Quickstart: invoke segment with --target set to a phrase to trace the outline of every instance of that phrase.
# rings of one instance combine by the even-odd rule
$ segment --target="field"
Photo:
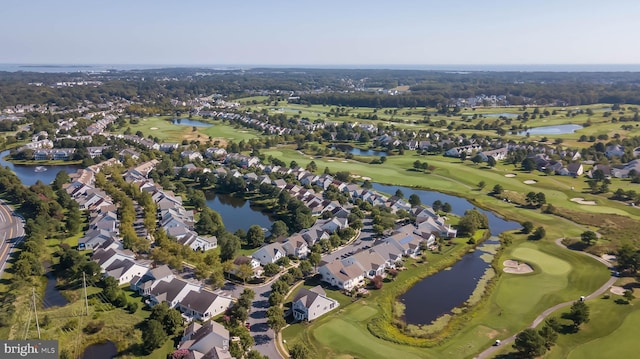
[[[606,294],[587,302],[590,309],[590,318],[589,322],[581,325],[580,330],[576,333],[561,333],[558,337],[557,343],[543,358],[552,359],[571,358],[569,359],[596,358],[634,357],[640,349],[640,345],[636,339],[636,330],[637,324],[640,320],[640,309],[635,302],[637,299],[628,304],[620,304],[615,302],[623,297],[607,292]],[[571,323],[567,320],[562,318],[562,314],[568,311],[568,307],[553,313],[550,317],[555,318],[562,324],[567,325]],[[621,285],[635,281],[631,278],[621,278],[616,285]],[[513,351],[510,347],[505,347],[500,352],[505,355]],[[636,297],[638,296],[638,288],[634,289]],[[538,329],[545,324],[541,323]]]
[[[463,165],[459,159],[448,158],[440,156],[419,156],[413,151],[405,151],[404,155],[389,156],[383,165],[372,165],[363,161],[370,161],[373,157],[355,159],[333,158],[310,156],[290,148],[280,148],[261,151],[266,155],[277,157],[288,163],[294,159],[301,167],[313,160],[321,171],[326,166],[332,171],[348,171],[354,175],[370,177],[373,181],[390,184],[426,188],[448,193],[453,193],[475,201],[480,205],[493,210],[506,217],[522,222],[529,220],[546,227],[549,237],[577,236],[589,227],[560,218],[498,200],[488,194],[495,184],[500,184],[506,190],[524,193],[531,191],[544,193],[548,202],[559,208],[564,208],[579,212],[598,214],[616,214],[635,219],[639,218],[640,210],[620,202],[608,200],[606,196],[583,193],[588,189],[584,178],[572,178],[568,176],[547,176],[538,172],[529,173],[521,171],[514,171],[512,166],[498,165],[493,169],[473,164],[468,161]],[[425,173],[414,171],[411,166],[415,160],[426,161],[436,169],[431,173]],[[588,200],[594,200],[598,205],[593,206],[581,205],[569,200],[576,197],[582,197]],[[625,180],[613,179],[611,191],[629,186],[629,182]],[[477,185],[481,180],[487,184],[483,190],[478,190]],[[538,182],[531,185],[523,183],[527,180],[534,180]],[[504,177],[508,173],[516,173],[515,177]]]
[[[476,134],[480,136],[496,136],[496,130],[476,129],[472,126],[481,121],[489,124],[497,120],[499,115],[521,115],[525,112],[532,114],[535,109],[518,107],[473,108],[464,108],[459,113],[445,115],[437,113],[436,109],[428,108],[403,109],[387,108],[344,107],[320,105],[304,105],[280,101],[276,104],[270,103],[247,104],[243,106],[248,110],[260,111],[266,109],[269,114],[285,114],[291,116],[297,116],[311,120],[321,119],[337,122],[380,123],[406,129],[429,128],[421,122],[428,116],[433,122],[444,121],[445,125],[434,130],[448,131],[447,126],[451,125],[455,128],[462,125],[473,127],[454,131],[469,136]],[[584,147],[591,146],[591,142],[576,142],[581,135],[589,136],[593,135],[606,134],[610,137],[617,133],[623,136],[640,134],[640,128],[634,127],[629,130],[621,130],[621,123],[611,123],[611,117],[619,117],[620,113],[612,112],[610,103],[567,107],[543,107],[539,109],[541,113],[547,110],[551,113],[543,118],[530,119],[524,123],[513,118],[511,124],[502,128],[508,129],[512,125],[521,125],[531,128],[545,126],[565,124],[588,124],[590,125],[571,134],[557,135],[531,135],[530,140],[542,140],[545,136],[551,142],[557,138],[562,138],[565,145]],[[502,138],[507,139],[520,140],[525,136],[509,133]],[[375,120],[356,118],[360,116],[377,116]],[[605,112],[613,113],[608,117],[604,117]],[[239,99],[239,103],[246,103],[245,99]],[[587,109],[591,110],[593,114],[587,114]],[[477,118],[473,119],[474,114]]]
[[[214,124],[210,127],[196,127],[196,131],[193,131],[193,127],[189,126],[174,124],[169,120],[175,117],[169,116],[160,116],[154,117],[141,118],[137,124],[129,124],[119,130],[121,134],[129,127],[133,135],[140,130],[146,138],[148,136],[158,137],[162,142],[169,142],[180,143],[184,140],[199,140],[204,143],[211,137],[213,142],[219,140],[222,147],[227,141],[233,140],[237,142],[250,139],[255,138],[259,135],[256,131],[234,127],[219,120],[203,119],[197,116],[192,119]]]
[[[289,346],[299,340],[304,340],[312,345],[319,357],[346,357],[386,358],[398,356],[412,358],[470,357],[490,345],[495,340],[509,335],[527,326],[540,312],[556,303],[576,298],[597,288],[608,278],[608,272],[601,264],[581,254],[565,250],[558,250],[555,244],[546,241],[538,242],[520,240],[505,250],[499,260],[517,258],[533,265],[536,272],[526,275],[503,274],[487,301],[482,304],[461,331],[455,334],[442,345],[431,348],[419,348],[394,344],[375,337],[368,331],[366,324],[379,313],[377,298],[375,293],[370,297],[341,308],[338,313],[331,313],[306,327],[299,325],[288,328],[282,333]]]

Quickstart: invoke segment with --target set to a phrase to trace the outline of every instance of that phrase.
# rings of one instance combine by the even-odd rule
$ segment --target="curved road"
[[[576,301],[569,301],[567,302],[561,303],[547,309],[538,316],[528,328],[535,328],[552,313],[562,308],[572,305]],[[474,358],[478,359],[483,359],[488,358],[504,345],[508,345],[515,341],[516,334],[512,335],[512,336],[502,340],[500,346],[492,346],[480,353]],[[594,292],[585,297],[585,300],[589,300],[599,296],[609,289],[617,280],[618,278],[612,276],[609,280]],[[613,267],[610,262],[604,259],[586,252],[580,252],[593,258],[604,264],[609,268]],[[559,238],[554,242],[558,245],[566,249],[568,248],[562,244],[562,238]]]
[[[24,222],[23,218],[16,214],[11,207],[2,200],[0,200],[0,278],[4,273],[5,267],[10,255],[14,248],[16,246],[23,240],[25,235],[24,228]]]

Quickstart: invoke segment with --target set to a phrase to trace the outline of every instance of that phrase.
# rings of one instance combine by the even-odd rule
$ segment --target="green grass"
[[[370,297],[341,308],[338,312],[329,314],[309,325],[292,326],[283,332],[284,337],[290,345],[302,340],[311,345],[320,357],[335,357],[342,354],[357,357],[373,358],[401,356],[425,358],[453,357],[458,358],[470,357],[487,347],[496,339],[503,338],[525,328],[543,310],[557,303],[567,301],[594,290],[608,278],[609,273],[601,264],[579,253],[560,249],[553,243],[542,241],[534,242],[520,240],[505,249],[498,261],[514,258],[525,260],[535,268],[535,272],[527,275],[503,274],[487,298],[479,305],[460,330],[456,332],[442,345],[430,348],[419,348],[394,344],[375,337],[368,330],[366,324],[380,312],[378,294],[391,289],[387,282],[380,292],[374,291]]]
[[[175,116],[153,116],[139,119],[137,124],[128,124],[116,132],[122,133],[129,127],[133,135],[140,130],[145,137],[150,135],[154,137],[158,137],[162,142],[169,142],[180,143],[184,140],[199,140],[203,142],[207,141],[209,137],[225,142],[231,140],[238,142],[242,140],[248,140],[259,136],[259,132],[242,128],[236,128],[219,120],[203,119],[197,116],[192,119],[214,124],[210,127],[197,127],[195,132],[192,126],[173,124],[171,121]]]

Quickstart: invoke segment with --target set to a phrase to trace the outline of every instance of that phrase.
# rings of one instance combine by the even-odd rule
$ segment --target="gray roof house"
[[[303,288],[297,293],[292,302],[292,310],[294,318],[298,321],[305,321],[303,320],[311,321],[338,307],[338,302],[332,299],[327,297],[325,292],[319,285],[310,289]]]

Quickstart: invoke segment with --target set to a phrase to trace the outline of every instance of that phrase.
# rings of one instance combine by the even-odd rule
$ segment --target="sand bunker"
[[[155,127],[151,127],[150,130],[156,130],[159,128]]]
[[[504,176],[509,178],[516,177],[516,174],[510,173],[509,174],[505,174]]]
[[[611,293],[618,295],[624,295],[625,289],[623,287],[617,286],[612,286],[610,289]]]
[[[596,205],[596,201],[586,200],[583,198],[571,198],[573,199],[569,199],[573,202],[575,202],[579,204],[586,205]]]
[[[349,162],[347,160],[342,160],[341,162],[345,163]]]
[[[369,180],[370,182],[371,178],[366,176],[365,176],[360,177],[364,180]]]
[[[533,272],[533,268],[529,265],[525,263],[521,263],[517,261],[513,260],[507,260],[503,262],[504,267],[503,271],[507,273],[520,274],[532,273]]]
[[[522,183],[527,184],[535,184],[538,182],[535,180],[526,180]]]

